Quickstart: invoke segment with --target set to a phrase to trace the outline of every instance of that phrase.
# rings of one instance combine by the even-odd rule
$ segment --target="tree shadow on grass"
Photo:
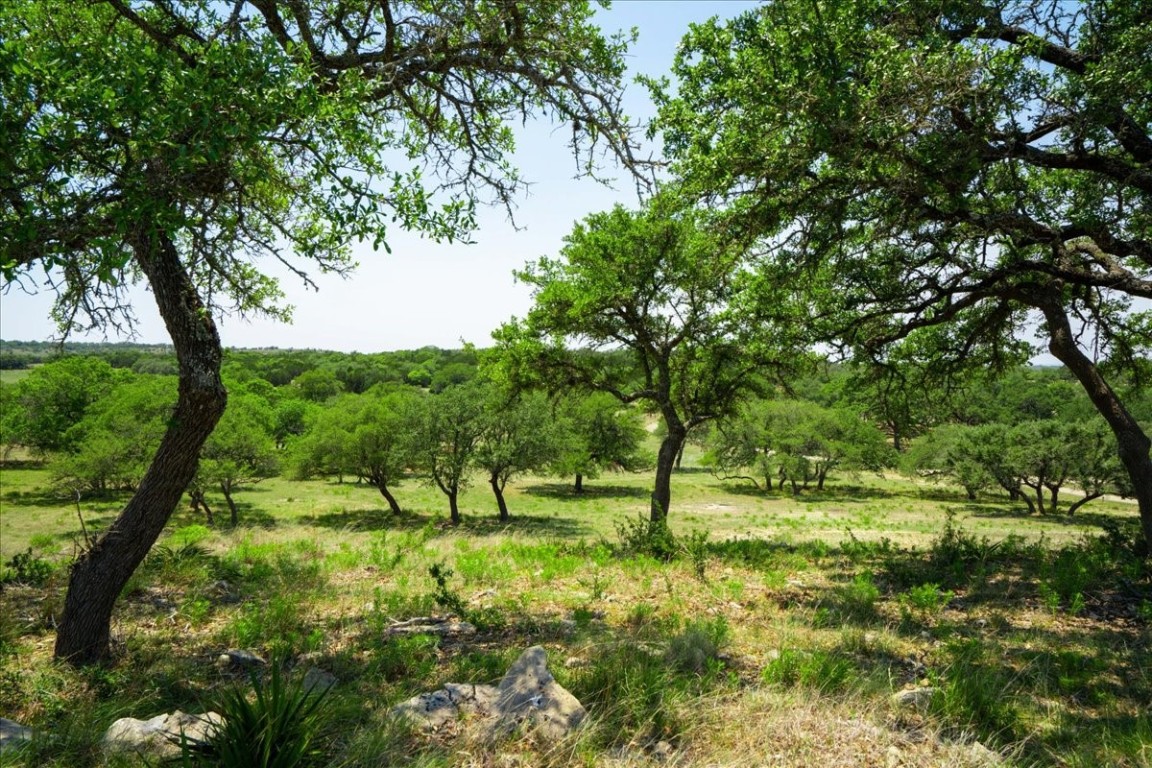
[[[570,483],[538,483],[523,488],[523,493],[530,496],[539,497],[565,502],[579,502],[591,499],[635,498],[646,499],[650,497],[652,491],[645,487],[639,487],[620,485],[592,484],[585,484],[582,492],[577,493]]]
[[[481,537],[500,535],[528,535],[561,538],[575,538],[592,533],[592,528],[572,518],[554,516],[518,515],[513,511],[508,521],[501,521],[494,515],[480,515],[463,514],[461,524],[453,527],[445,514],[407,511],[398,517],[385,508],[335,512],[303,518],[304,523],[335,530],[370,531],[416,531],[433,527],[433,536],[454,533],[459,535]]]

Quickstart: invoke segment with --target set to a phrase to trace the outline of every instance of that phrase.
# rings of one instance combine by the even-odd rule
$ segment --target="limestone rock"
[[[129,717],[119,719],[113,723],[105,734],[103,741],[105,749],[110,752],[133,752],[165,759],[180,756],[179,742],[182,733],[189,742],[200,742],[208,740],[224,724],[224,718],[213,711],[201,715],[189,714],[177,710],[171,713],[159,715],[148,720],[141,720]]]
[[[416,696],[392,708],[393,714],[405,717],[421,729],[427,731],[436,731],[467,716],[489,717],[493,715],[498,694],[498,688],[488,685],[472,685],[448,683],[440,690]]]
[[[475,626],[468,622],[445,617],[418,617],[401,622],[397,622],[386,629],[385,634],[389,636],[400,635],[431,634],[447,637],[474,635],[477,631]]]
[[[527,722],[538,734],[550,739],[560,739],[567,735],[584,721],[588,713],[576,697],[557,683],[547,667],[546,650],[540,646],[534,646],[523,653],[504,676],[499,685],[498,715],[501,727]]]
[[[920,687],[898,692],[892,696],[893,703],[902,708],[923,712],[927,710],[933,699],[938,693],[938,689],[934,687]]]
[[[32,739],[33,734],[32,730],[14,721],[4,718],[0,718],[0,753],[8,751],[19,747]]]
[[[308,668],[304,674],[302,684],[304,689],[318,693],[326,692],[338,682],[336,676],[321,668],[313,666]]]
[[[585,721],[587,712],[577,698],[557,683],[547,668],[546,651],[536,645],[524,652],[509,669],[498,686],[448,683],[440,690],[416,696],[392,708],[394,715],[406,718],[422,730],[436,731],[467,717],[483,718],[491,735],[504,734],[523,726],[548,739],[561,739]]]

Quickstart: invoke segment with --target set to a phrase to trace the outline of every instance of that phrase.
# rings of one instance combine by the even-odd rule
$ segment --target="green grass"
[[[0,384],[14,384],[27,376],[31,372],[31,368],[23,369],[0,369]]]
[[[98,737],[116,716],[147,717],[177,708],[196,712],[246,679],[210,664],[226,648],[243,647],[294,666],[302,654],[340,679],[318,716],[341,727],[322,731],[310,743],[325,765],[598,765],[616,759],[638,767],[670,749],[681,764],[783,765],[884,763],[892,746],[919,764],[964,765],[971,737],[1007,756],[1006,765],[1149,765],[1147,703],[1152,700],[1151,607],[1148,571],[1116,544],[1136,517],[1133,504],[1095,503],[1074,519],[1027,517],[994,496],[969,504],[960,491],[895,477],[846,480],[817,495],[764,495],[692,470],[674,476],[670,560],[628,550],[620,539],[620,522],[638,520],[647,508],[647,476],[611,475],[589,483],[580,497],[558,478],[527,478],[507,491],[513,521],[500,525],[490,493],[479,481],[463,495],[464,524],[453,530],[440,492],[411,482],[396,489],[406,514],[396,520],[374,489],[350,484],[272,480],[239,491],[240,527],[210,528],[184,508],[124,592],[115,624],[117,659],[108,667],[78,673],[50,662],[53,628],[78,527],[75,504],[52,494],[43,468],[3,469],[0,503],[4,563],[23,552],[54,566],[38,584],[10,584],[0,594],[0,713],[61,737],[39,741],[13,765],[102,766]],[[520,651],[536,643],[547,647],[554,674],[589,706],[591,728],[569,743],[549,748],[525,738],[493,750],[468,740],[414,735],[387,717],[391,704],[448,682],[495,682]],[[392,622],[450,610],[478,624],[478,635],[458,640],[388,635]],[[891,693],[910,685],[932,685],[940,691],[926,712],[907,712],[890,703]],[[124,500],[112,497],[79,503],[89,531],[106,525]]]

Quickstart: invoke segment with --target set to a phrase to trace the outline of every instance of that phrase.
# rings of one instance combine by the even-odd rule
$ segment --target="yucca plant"
[[[295,768],[316,763],[319,753],[313,742],[320,722],[321,707],[326,698],[327,689],[306,686],[302,681],[288,681],[280,670],[280,665],[273,663],[265,682],[253,673],[251,678],[254,695],[250,697],[244,688],[235,687],[224,691],[217,696],[212,708],[226,720],[210,739],[203,743],[181,740],[181,764],[185,766],[208,765],[224,768]]]

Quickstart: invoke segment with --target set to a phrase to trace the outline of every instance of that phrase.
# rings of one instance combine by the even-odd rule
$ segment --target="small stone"
[[[319,693],[326,692],[338,682],[337,678],[329,672],[318,667],[309,667],[305,673],[303,679],[302,684],[305,690],[312,691]]]
[[[889,746],[886,752],[886,762],[887,768],[897,768],[903,765],[903,755],[900,749],[895,746]]]
[[[30,729],[14,721],[4,718],[0,718],[0,753],[2,753],[18,748],[33,738],[33,731]]]
[[[767,658],[771,661],[776,661],[780,659],[781,653],[779,649],[773,648],[768,650],[767,654]]]
[[[968,756],[973,765],[983,768],[991,768],[1002,765],[1004,761],[1003,757],[999,754],[989,749],[979,742],[973,742],[967,749]]]
[[[914,709],[921,712],[925,711],[938,692],[937,688],[929,686],[925,686],[902,691],[898,692],[892,696],[893,703],[903,708]]]
[[[222,653],[216,660],[216,666],[222,668],[235,667],[243,669],[248,669],[263,666],[267,664],[266,660],[252,652],[240,649],[229,649]]]
[[[652,750],[652,755],[654,759],[662,762],[668,760],[672,755],[674,750],[671,744],[667,741],[661,740],[656,743]]]
[[[570,669],[579,668],[584,668],[590,666],[590,662],[588,660],[575,656],[567,658],[564,663],[565,667]]]

